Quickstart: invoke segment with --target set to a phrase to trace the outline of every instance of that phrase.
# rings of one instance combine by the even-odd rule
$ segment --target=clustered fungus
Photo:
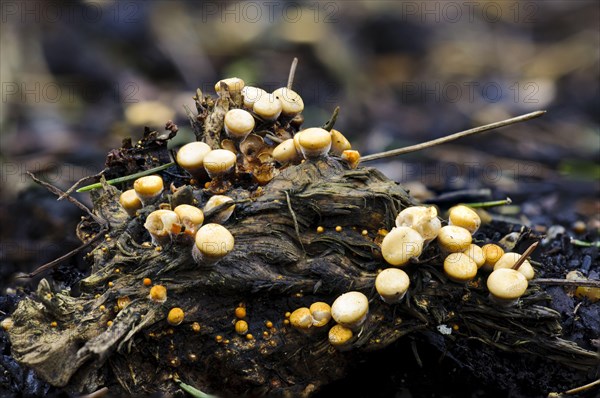
[[[410,227],[419,233],[426,242],[430,241],[436,238],[441,228],[441,222],[437,215],[437,209],[433,206],[412,206],[401,211],[396,218],[395,223],[396,227]]]
[[[393,228],[384,238],[381,245],[381,249],[383,257],[390,265],[397,266],[401,266],[407,264],[411,258],[419,257],[423,249],[424,239],[417,231],[409,227],[402,226]]]
[[[167,318],[168,323],[171,325],[175,326],[179,325],[183,322],[184,318],[184,312],[181,308],[175,307],[169,311]]]
[[[224,149],[216,149],[209,152],[204,158],[204,167],[209,177],[213,179],[218,178],[222,178],[234,171],[236,162],[236,156],[234,152]]]
[[[351,144],[349,140],[339,131],[335,129],[331,129],[331,150],[332,154],[336,156],[340,156],[347,150],[351,150]]]
[[[503,306],[509,306],[514,305],[525,292],[528,286],[527,280],[523,274],[515,270],[508,268],[500,268],[492,272],[487,279],[487,285],[491,298],[497,303]]]
[[[456,282],[467,282],[473,279],[477,273],[477,265],[473,259],[464,253],[451,253],[444,259],[444,271],[450,279]]]
[[[323,302],[315,302],[309,307],[310,313],[313,319],[313,326],[318,327],[322,327],[328,324],[332,317],[331,312],[331,307],[327,303]]]
[[[227,78],[221,80],[215,84],[215,90],[218,95],[223,95],[223,87],[225,87],[225,90],[232,94],[241,92],[245,86],[245,82],[241,79],[236,77],[230,77],[232,78]]]
[[[142,208],[142,203],[135,190],[134,189],[130,189],[125,191],[120,195],[119,202],[121,205],[129,215],[129,216],[134,217],[137,211]]]
[[[282,111],[282,106],[281,102],[275,95],[271,94],[261,95],[253,104],[253,112],[264,121],[275,121],[280,115]]]
[[[210,264],[219,260],[233,250],[234,246],[234,238],[227,228],[215,223],[210,223],[201,227],[196,234],[194,247],[192,253],[195,260],[198,264]]]
[[[443,252],[448,253],[462,252],[468,249],[472,242],[472,237],[470,231],[460,226],[448,225],[440,229],[437,239],[438,244]]]
[[[331,345],[338,349],[342,350],[349,347],[351,343],[354,336],[353,330],[340,324],[338,324],[333,326],[330,330],[328,334],[328,339]]]
[[[356,330],[360,328],[367,318],[369,307],[369,302],[367,296],[360,292],[356,291],[352,291],[343,294],[336,299],[331,306],[331,316],[340,325]]]
[[[483,269],[487,271],[492,271],[496,263],[505,253],[503,248],[496,244],[490,243],[482,246],[482,250],[485,258]]]
[[[225,131],[230,138],[240,141],[243,141],[253,130],[255,126],[255,121],[252,115],[248,112],[242,109],[232,109],[227,112],[224,119],[224,125]]]
[[[505,268],[511,268],[522,258],[521,254],[510,252],[503,255],[498,259],[494,265],[494,270]],[[535,272],[530,262],[526,258],[517,270],[528,280],[533,279]]]
[[[236,320],[234,327],[237,334],[242,335],[246,335],[249,329],[249,327],[248,323],[244,320],[238,320],[237,322]]]
[[[204,166],[204,158],[211,150],[210,146],[203,142],[193,142],[184,145],[178,150],[176,158],[177,164],[182,168],[188,172],[195,178],[202,178],[206,173]]]
[[[149,296],[151,300],[160,303],[164,303],[167,299],[167,288],[162,285],[154,285],[150,290]]]
[[[252,110],[254,103],[264,96],[266,96],[269,94],[264,90],[256,87],[250,86],[245,86],[241,91],[243,98],[243,103],[244,107]]]
[[[385,261],[391,266],[405,266],[420,256],[424,249],[430,242],[435,241],[444,257],[443,270],[449,280],[458,283],[466,283],[476,278],[479,269],[489,272],[493,270],[512,268],[522,256],[517,253],[505,253],[501,247],[492,243],[480,247],[472,242],[472,234],[478,230],[481,224],[481,218],[474,210],[464,205],[458,205],[451,208],[448,213],[448,225],[442,226],[442,222],[437,216],[437,209],[433,206],[410,206],[399,212],[395,220],[395,227],[385,235],[381,243],[381,252]],[[386,269],[379,273],[375,281],[376,290],[385,302],[392,304],[400,301],[410,285],[410,278],[405,272],[398,269]],[[507,295],[506,291],[516,291],[502,284],[507,278],[499,278],[495,273],[490,284],[498,294],[491,293],[494,302],[504,305],[513,304],[524,293],[527,285],[520,291],[519,295],[508,300],[497,299]],[[522,274],[527,281],[534,277],[534,270],[529,261],[525,259],[515,272]],[[502,288],[507,290],[502,294]]]
[[[300,95],[294,91],[285,87],[277,89],[272,94],[280,101],[282,108],[282,114],[288,117],[293,117],[301,113],[304,109],[304,103]]]
[[[302,307],[297,309],[292,312],[289,319],[292,326],[297,329],[302,331],[306,331],[313,326],[313,318],[310,309],[306,307]]]
[[[173,212],[174,211],[177,215],[181,223],[185,228],[186,233],[194,235],[198,228],[203,224],[204,220],[204,213],[198,208],[194,206],[186,204],[181,204],[174,208]]]
[[[304,157],[308,159],[322,156],[326,156],[331,148],[332,140],[329,132],[321,128],[309,128],[300,132],[299,135],[298,143]]]
[[[449,225],[453,225],[465,228],[472,234],[476,232],[480,228],[481,220],[478,214],[472,209],[467,206],[463,205],[453,206],[449,211]]]
[[[158,246],[165,245],[171,240],[173,236],[181,232],[181,222],[176,212],[164,209],[160,209],[154,211],[147,216],[144,226],[151,236],[152,238],[152,243]]]
[[[221,209],[217,213],[212,215],[211,219],[216,223],[222,224],[228,221],[233,213],[235,208],[234,202],[232,198],[224,195],[214,195],[208,199],[204,207],[204,212],[207,213],[211,212],[214,208],[220,207]],[[227,203],[231,203],[231,206],[223,206]]]
[[[150,204],[159,198],[163,190],[163,181],[161,177],[156,175],[152,175],[139,178],[134,182],[134,188],[135,192],[140,200],[144,206]]]
[[[437,280],[427,289],[467,289],[474,285],[483,290],[477,272],[491,272],[487,279],[488,304],[505,307],[519,303],[535,273],[530,262],[492,242],[480,247],[472,235],[481,227],[481,219],[475,210],[461,204],[450,209],[447,222],[439,217],[437,207],[416,205],[403,189],[372,169],[358,167],[362,157],[340,131],[332,128],[336,117],[321,127],[302,128],[304,104],[301,96],[287,85],[270,93],[258,87],[248,86],[239,78],[222,79],[214,86],[219,98],[196,96],[198,114],[190,118],[198,141],[181,146],[174,157],[178,172],[137,178],[131,188],[118,193],[118,202],[130,217],[120,215],[139,232],[128,249],[115,239],[110,250],[121,253],[114,260],[123,272],[110,269],[112,280],[94,275],[111,294],[92,296],[104,329],[129,330],[128,339],[140,325],[155,325],[148,336],[158,339],[162,336],[185,342],[196,351],[185,353],[181,360],[170,356],[162,363],[171,370],[186,361],[197,363],[217,357],[221,367],[241,364],[233,355],[242,353],[250,358],[253,368],[233,371],[236,375],[247,374],[251,384],[269,373],[253,355],[268,356],[284,344],[305,344],[309,339],[330,344],[335,355],[381,340],[375,329],[387,327],[388,343],[402,335],[398,326],[383,325],[390,317],[384,310],[407,314],[406,308],[434,322],[421,291],[431,278]],[[269,311],[287,311],[283,320],[273,318],[273,312],[256,320],[254,308],[270,305]],[[219,299],[228,303],[225,322],[220,322]],[[1,321],[4,330],[14,330],[12,317]],[[131,262],[144,272],[126,274]],[[142,302],[151,309],[137,318]],[[290,298],[297,301],[294,307],[281,309]],[[127,314],[135,314],[128,325],[122,326]],[[136,285],[124,288],[125,282],[129,276]],[[152,268],[142,263],[140,251],[145,261],[154,262]],[[234,392],[245,391],[240,381]],[[361,211],[372,200],[371,211]],[[247,317],[247,303],[252,309],[252,317]],[[355,266],[366,257],[368,265]],[[264,297],[277,299],[278,307]],[[239,303],[232,314],[231,302]],[[202,304],[213,312],[208,317]],[[192,333],[195,341],[185,341]],[[101,253],[110,252],[106,244]],[[210,345],[201,339],[209,336]]]
[[[394,304],[400,302],[404,297],[410,285],[410,278],[403,270],[395,268],[389,268],[380,272],[375,279],[375,286],[378,293],[383,301],[389,304]]]

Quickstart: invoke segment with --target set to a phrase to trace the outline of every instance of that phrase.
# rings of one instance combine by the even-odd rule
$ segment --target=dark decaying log
[[[15,358],[52,384],[78,392],[93,391],[105,385],[112,373],[125,391],[132,393],[160,391],[173,392],[179,388],[171,379],[175,374],[187,383],[221,395],[258,394],[309,394],[320,386],[343,376],[348,363],[362,352],[382,349],[405,334],[435,331],[438,326],[458,321],[466,327],[465,335],[504,350],[541,355],[582,370],[591,370],[598,362],[596,354],[560,339],[559,313],[544,306],[545,292],[533,284],[519,306],[501,310],[489,302],[482,278],[465,286],[449,282],[441,270],[441,261],[437,248],[430,244],[418,262],[407,267],[413,283],[404,303],[392,307],[380,301],[372,285],[378,268],[386,267],[379,253],[377,230],[391,227],[397,212],[414,203],[402,188],[373,168],[350,169],[332,157],[289,167],[267,185],[251,193],[241,188],[228,193],[237,201],[234,216],[225,224],[235,237],[235,250],[216,264],[200,267],[191,257],[192,241],[184,237],[159,251],[142,243],[149,239],[142,225],[146,215],[156,207],[144,207],[137,218],[130,219],[118,204],[118,190],[110,186],[93,195],[95,213],[110,223],[110,233],[89,255],[93,262],[91,275],[81,282],[81,295],[73,298],[68,291],[57,292],[43,279],[35,296],[21,302],[13,317],[15,326],[9,331]],[[318,301],[332,302],[339,295],[350,290],[363,291],[370,299],[370,315],[351,351],[339,352],[327,343],[327,327],[305,335],[283,324],[285,312]],[[241,301],[246,307],[252,340],[234,333],[234,310]],[[161,305],[148,299],[149,288],[141,283],[146,276],[168,288],[168,300]],[[185,310],[185,322],[175,327],[166,322],[166,313],[174,306]],[[170,196],[169,201],[203,201],[204,191],[187,188],[188,194]],[[123,296],[131,302],[123,309],[114,308]],[[192,331],[192,322],[199,322],[200,331]],[[324,233],[316,233],[317,225],[326,228]],[[275,324],[271,330],[265,326],[266,320]],[[80,230],[90,227],[83,221]]]
[[[532,283],[517,307],[500,308],[489,301],[484,274],[466,285],[450,282],[442,271],[443,257],[434,243],[426,247],[418,260],[405,267],[412,284],[403,303],[392,306],[381,301],[373,285],[378,270],[387,267],[380,254],[381,229],[390,230],[399,211],[416,203],[403,188],[373,168],[353,169],[336,157],[325,157],[278,168],[272,160],[262,161],[260,151],[272,151],[265,142],[293,137],[299,126],[284,117],[273,123],[258,123],[249,145],[239,147],[237,172],[232,181],[212,181],[202,190],[202,181],[192,181],[177,165],[161,173],[165,182],[175,184],[158,202],[164,205],[192,204],[202,208],[210,194],[225,193],[236,201],[235,214],[224,224],[235,237],[235,249],[215,264],[196,264],[191,253],[193,239],[184,233],[161,249],[148,244],[150,237],[143,226],[146,216],[159,205],[145,206],[132,219],[119,204],[120,191],[103,181],[103,189],[92,191],[94,217],[85,217],[76,231],[82,242],[90,242],[90,275],[80,282],[77,294],[56,290],[48,280],[41,280],[36,293],[21,301],[12,316],[14,325],[9,331],[14,358],[34,370],[46,381],[76,394],[95,391],[105,386],[132,394],[180,391],[175,378],[219,396],[259,395],[280,396],[309,396],[320,387],[344,376],[351,365],[371,351],[381,350],[409,333],[445,351],[447,341],[463,348],[475,340],[494,350],[536,355],[589,376],[598,365],[598,355],[561,338],[560,314],[547,306],[548,294],[538,285]],[[319,300],[331,304],[340,294],[356,289],[369,297],[370,314],[349,350],[339,352],[329,344],[327,336],[330,325],[302,333],[288,326],[284,314]],[[147,129],[142,140],[133,146],[130,140],[108,155],[105,176],[109,178],[131,174],[170,162],[166,143],[178,130],[169,124],[165,135]],[[241,96],[224,91],[216,101],[198,91],[196,102],[197,115],[188,112],[196,138],[215,148],[224,145],[223,118],[228,108],[241,108]],[[250,337],[236,334],[234,310],[241,302],[246,308]],[[144,277],[167,288],[168,299],[163,303],[151,301]],[[185,311],[184,322],[174,327],[167,322],[167,313],[175,306]],[[207,212],[205,223],[210,222],[214,213]],[[108,229],[105,236],[94,236]]]

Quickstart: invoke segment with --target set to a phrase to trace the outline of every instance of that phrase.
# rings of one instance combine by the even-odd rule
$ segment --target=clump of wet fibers
[[[3,385],[10,390],[37,396],[63,391],[73,395],[101,392],[136,395],[158,393],[199,396],[326,396],[348,389],[339,380],[364,379],[356,394],[386,396],[404,388],[433,394],[430,380],[458,385],[452,374],[430,376],[451,369],[471,384],[484,380],[490,391],[518,396],[539,396],[581,388],[581,394],[597,394],[598,358],[598,283],[590,277],[564,279],[565,264],[556,263],[564,251],[585,250],[597,272],[598,247],[577,247],[567,240],[554,252],[530,255],[542,235],[523,226],[481,219],[476,211],[460,209],[469,220],[440,218],[441,210],[418,203],[403,187],[364,163],[377,157],[362,157],[335,127],[337,110],[322,127],[303,127],[303,100],[292,88],[294,66],[287,85],[271,94],[247,85],[239,78],[224,79],[216,84],[217,97],[197,92],[194,111],[187,110],[197,141],[172,153],[166,147],[179,128],[169,121],[164,133],[147,129],[139,143],[128,140],[107,155],[105,171],[95,177],[99,182],[79,190],[90,192],[93,208],[88,210],[70,195],[40,181],[47,188],[80,206],[86,213],[75,232],[84,245],[71,255],[83,255],[90,271],[68,289],[59,289],[51,278],[42,279],[34,293],[3,297],[3,307],[12,309],[3,322],[13,358],[5,361],[16,369]],[[492,243],[507,253],[523,254],[504,269],[494,268],[493,256],[482,257],[480,247]],[[501,275],[519,280],[523,289],[515,295],[512,284],[490,294],[489,280]],[[380,388],[377,373],[402,378]],[[27,385],[19,384],[17,373],[33,369]],[[524,274],[525,264],[534,270],[532,279]],[[35,272],[40,273],[58,264],[59,260]],[[380,275],[383,269],[401,270]]]

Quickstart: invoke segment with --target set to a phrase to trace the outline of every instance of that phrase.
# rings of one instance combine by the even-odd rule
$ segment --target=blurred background
[[[73,231],[83,212],[36,185],[23,173],[30,171],[62,189],[102,169],[107,151],[120,146],[123,137],[141,138],[144,126],[161,131],[169,118],[181,127],[172,147],[194,140],[183,107],[193,107],[192,97],[198,87],[212,95],[215,81],[234,75],[269,91],[285,85],[293,57],[300,58],[293,88],[304,97],[306,127],[323,124],[337,105],[342,108],[336,125],[363,155],[413,144],[539,109],[549,111],[544,117],[416,153],[372,164],[391,178],[409,187],[416,197],[436,204],[512,198],[513,205],[496,209],[496,217],[520,222],[544,232],[557,223],[582,239],[596,239],[600,218],[600,111],[600,4],[596,1],[340,1],[204,1],[70,0],[64,1],[4,0],[0,1],[0,288],[3,294],[20,283],[26,290],[37,282],[15,281],[16,274],[30,271],[80,245]],[[372,372],[370,380],[388,386],[379,396],[411,396],[396,387],[405,384],[402,374],[379,372],[384,364],[397,359],[381,352],[381,365]],[[87,269],[78,255],[53,270],[52,278],[67,285]],[[426,376],[437,371],[437,362],[426,361],[422,379],[411,381],[425,391],[432,385]],[[359,395],[373,396],[372,383],[358,383],[364,378],[357,372],[355,382],[347,385]],[[446,382],[455,383],[456,392],[467,388],[450,368]],[[77,199],[89,204],[88,194],[76,194]]]
[[[539,109],[549,111],[543,118],[375,164],[389,177],[408,186],[418,198],[442,203],[446,194],[458,191],[453,200],[484,200],[512,198],[515,205],[500,210],[500,217],[517,217],[523,223],[542,229],[555,223],[586,222],[588,230],[598,231],[600,163],[599,108],[599,4],[595,1],[318,1],[112,1],[108,0],[52,1],[1,1],[0,62],[1,93],[0,140],[1,181],[0,186],[0,287],[5,288],[17,272],[27,272],[79,245],[73,230],[82,213],[66,201],[58,201],[23,174],[28,170],[64,190],[83,177],[102,170],[106,153],[126,137],[141,138],[144,126],[161,131],[169,118],[181,126],[174,147],[194,139],[182,106],[191,106],[196,87],[212,95],[215,81],[234,75],[270,91],[285,84],[293,57],[300,58],[293,88],[304,97],[306,126],[321,125],[338,105],[342,108],[336,125],[363,155],[412,144]],[[80,266],[77,257],[61,267]],[[76,195],[87,202],[87,194]]]

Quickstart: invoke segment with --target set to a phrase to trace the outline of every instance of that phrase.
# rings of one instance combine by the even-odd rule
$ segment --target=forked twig
[[[362,157],[360,161],[361,163],[385,158],[393,157],[408,153],[417,151],[465,137],[513,124],[533,119],[543,115],[547,112],[545,110],[533,112],[512,118],[467,130],[429,141],[410,146],[373,154]]]
[[[95,221],[99,224],[104,225],[106,224],[106,221],[93,214],[89,208],[76,199],[62,191],[62,190],[52,185],[37,178],[34,174],[29,171],[25,172],[32,178],[32,180],[60,198],[65,197],[69,201],[89,215]]]
[[[68,189],[66,190],[64,194],[60,196],[57,200],[59,201],[72,194],[78,188],[80,184],[100,177],[109,169],[106,168],[96,174],[84,177],[80,179],[76,182]]]
[[[60,198],[66,198],[67,200],[75,205],[86,213],[96,222],[101,226],[101,228],[94,238],[90,239],[89,241],[74,249],[62,256],[39,267],[30,273],[17,278],[31,278],[49,269],[70,258],[89,246],[108,231],[108,226],[106,221],[92,213],[87,207],[76,199],[72,197],[67,193],[52,185],[39,179],[31,172],[27,171],[27,174],[31,177],[33,181],[42,186]]]

